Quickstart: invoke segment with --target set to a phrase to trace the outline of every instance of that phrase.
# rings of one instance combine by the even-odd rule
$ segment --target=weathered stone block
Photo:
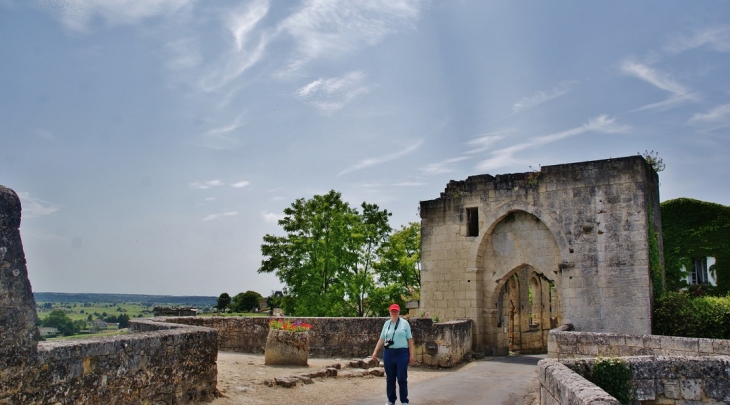
[[[681,395],[683,399],[688,400],[697,401],[701,400],[702,396],[702,389],[701,391],[702,380],[698,379],[685,379],[680,381],[680,385]]]
[[[309,332],[293,332],[282,330],[271,329],[268,334],[265,351],[265,365],[307,365],[309,353]]]

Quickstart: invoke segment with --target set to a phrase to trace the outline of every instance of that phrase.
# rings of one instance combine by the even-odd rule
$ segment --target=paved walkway
[[[409,385],[409,399],[411,404],[418,405],[484,404],[505,405],[522,405],[528,390],[528,383],[537,377],[537,364],[539,360],[546,358],[546,355],[518,355],[506,357],[488,357],[484,359],[467,365],[445,376]],[[385,390],[385,381],[383,385],[381,392],[374,393],[372,398],[351,403],[353,405],[384,405],[387,401]]]

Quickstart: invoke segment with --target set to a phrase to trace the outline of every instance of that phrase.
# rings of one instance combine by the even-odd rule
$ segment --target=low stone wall
[[[585,405],[589,404],[602,405],[621,405],[616,399],[597,386],[576,373],[556,359],[545,359],[538,362],[538,377],[540,384],[540,405]]]
[[[195,403],[214,399],[217,394],[217,333],[214,329],[167,324],[142,320],[129,321],[132,333],[110,337],[38,343],[36,352],[23,365],[0,370],[0,404],[177,404]]]
[[[604,333],[578,332],[563,332],[552,330],[548,336],[548,358],[574,358],[604,356],[641,356],[645,355],[658,356],[662,355],[667,356],[681,355],[688,356],[703,356],[730,355],[730,340],[675,337],[655,335],[631,335]]]
[[[21,220],[21,201],[13,190],[0,186],[0,404],[117,404],[121,405],[154,404],[183,404],[213,399],[217,393],[217,330],[209,328],[185,326],[140,320],[130,321],[132,333],[119,336],[50,342],[39,342],[40,337],[36,326],[38,319],[19,231]]]
[[[631,369],[634,389],[634,399],[643,405],[686,404],[717,404],[730,402],[730,356],[698,357],[672,356],[637,356],[622,358]],[[567,360],[547,359],[539,362],[539,378],[541,385],[541,404],[573,404],[577,405],[588,404],[620,404],[617,400],[573,371],[580,370],[583,374],[591,371],[597,359],[581,359]]]
[[[366,357],[372,354],[386,318],[295,318],[313,325],[310,334],[310,356],[315,357],[336,357],[359,358]],[[416,361],[429,366],[451,367],[461,362],[465,354],[472,349],[472,324],[470,320],[464,320],[441,323],[434,323],[428,318],[412,318],[409,320],[414,338]],[[268,332],[268,317],[170,317],[168,318],[151,318],[155,321],[210,327],[218,331],[218,343],[220,350],[226,350],[253,353],[263,353]]]

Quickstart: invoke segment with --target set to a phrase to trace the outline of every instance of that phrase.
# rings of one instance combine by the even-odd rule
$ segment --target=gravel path
[[[346,405],[375,396],[385,402],[385,377],[372,376],[344,377],[353,370],[348,367],[350,359],[325,359],[309,358],[309,367],[281,366],[264,366],[264,355],[257,355],[228,352],[218,352],[218,390],[224,395],[211,403],[214,405],[253,404],[281,404],[279,403]],[[338,377],[321,377],[313,378],[314,384],[299,384],[292,388],[265,385],[265,381],[270,381],[277,377],[287,377],[322,369],[335,363],[340,363],[342,367]],[[438,370],[419,367],[409,367],[409,384],[444,376],[455,370]],[[459,368],[464,371],[475,363],[469,363]]]

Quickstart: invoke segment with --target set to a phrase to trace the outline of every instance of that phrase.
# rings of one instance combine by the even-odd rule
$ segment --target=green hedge
[[[653,334],[658,335],[703,338],[726,339],[730,338],[730,296],[726,297],[694,297],[688,293],[678,292],[668,292],[662,297],[655,300],[653,315]]]

